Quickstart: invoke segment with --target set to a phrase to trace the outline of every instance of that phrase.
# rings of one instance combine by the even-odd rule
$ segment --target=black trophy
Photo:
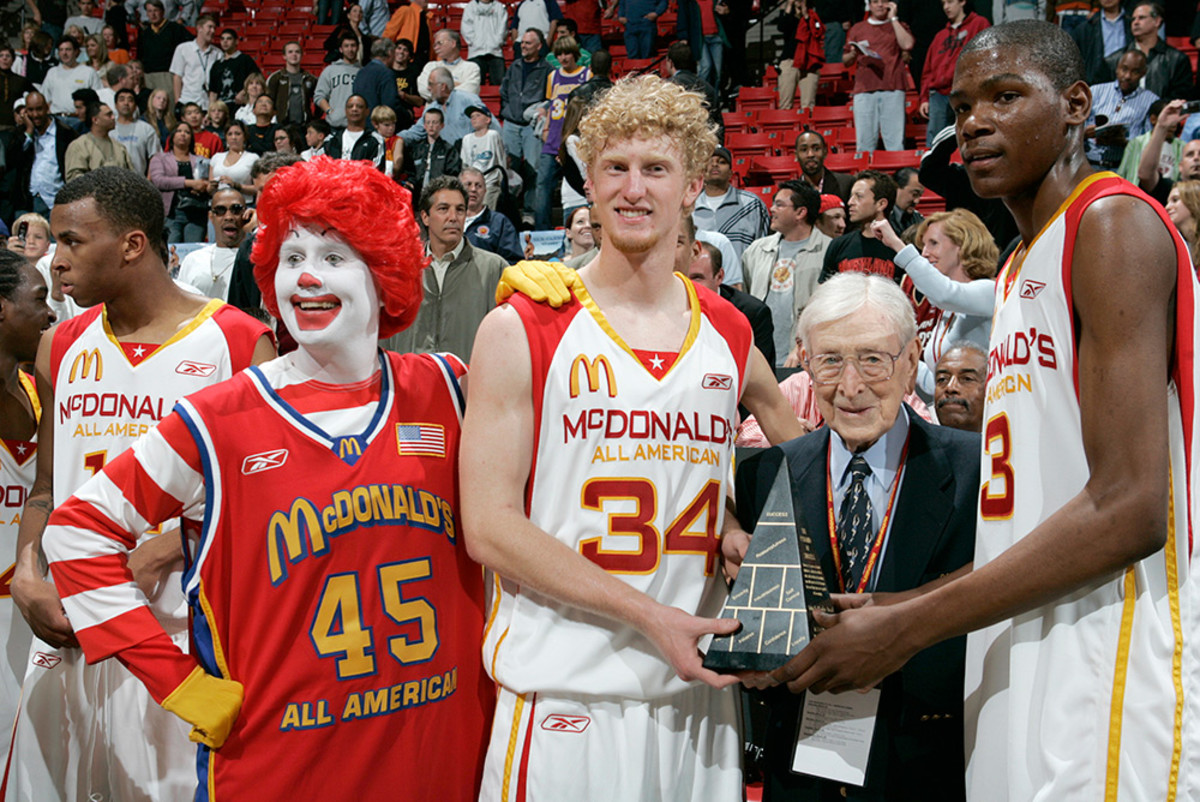
[[[703,663],[706,668],[718,671],[768,671],[782,666],[805,646],[815,632],[810,612],[814,609],[831,610],[828,586],[802,517],[797,513],[792,498],[790,475],[786,461],[781,462],[738,574],[720,616],[737,618],[743,626],[731,635],[714,637]]]

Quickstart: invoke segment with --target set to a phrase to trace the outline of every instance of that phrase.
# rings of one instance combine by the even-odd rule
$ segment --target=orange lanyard
[[[870,578],[880,555],[888,528],[905,463],[909,441],[906,437],[898,468],[889,493],[888,502],[877,535],[870,551],[864,571],[855,593],[863,593],[868,586]],[[827,457],[827,500],[828,528],[836,574],[840,592],[846,593],[841,567],[841,556],[835,526],[833,496],[833,486],[831,474],[831,442]]]

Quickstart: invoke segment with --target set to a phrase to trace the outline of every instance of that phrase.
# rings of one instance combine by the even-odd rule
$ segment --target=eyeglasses
[[[895,354],[878,351],[864,351],[855,356],[845,356],[834,353],[816,354],[808,360],[806,366],[815,384],[835,384],[842,376],[847,363],[852,362],[859,376],[866,382],[877,382],[887,380],[893,376],[896,359],[903,353],[903,349]]]
[[[236,215],[242,215],[246,210],[246,206],[239,204],[233,204],[229,206],[219,205],[212,206],[211,210],[213,215],[218,217],[223,216],[228,212],[230,212]]]

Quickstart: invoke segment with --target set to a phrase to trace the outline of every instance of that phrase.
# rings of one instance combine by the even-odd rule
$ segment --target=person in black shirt
[[[255,102],[254,110],[256,121],[255,125],[248,127],[247,134],[247,150],[260,156],[266,153],[275,151],[274,134],[281,127],[272,121],[275,112],[274,103],[269,95],[264,94],[259,96]]]
[[[894,263],[895,252],[877,239],[871,229],[871,223],[880,220],[887,220],[895,203],[897,184],[891,176],[877,170],[867,170],[856,174],[848,203],[850,231],[833,241],[827,248],[819,282],[823,282],[840,272],[858,272],[882,275],[900,284],[906,273]]]
[[[238,35],[234,29],[226,28],[220,34],[219,41],[223,58],[212,65],[208,82],[210,103],[215,100],[220,100],[235,109],[237,104],[236,99],[248,76],[260,72],[253,58],[239,50]]]

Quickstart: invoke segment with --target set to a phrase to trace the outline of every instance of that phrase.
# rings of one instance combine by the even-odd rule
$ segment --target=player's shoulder
[[[744,314],[730,301],[726,299],[720,294],[702,286],[693,284],[701,312],[721,332],[743,330],[748,334],[751,330],[750,323]]]
[[[404,353],[385,351],[384,353],[397,384],[403,385],[407,382],[423,378],[438,377],[452,378],[456,381],[462,378],[468,371],[467,363],[457,355],[448,352],[426,353]]]
[[[212,312],[212,320],[222,329],[227,339],[239,338],[248,340],[253,344],[260,338],[271,333],[269,327],[261,321],[229,303],[222,303]]]
[[[104,310],[104,305],[100,304],[85,310],[78,315],[61,322],[54,326],[52,333],[53,340],[56,346],[68,347],[82,335],[88,328],[97,323]]]
[[[93,326],[97,326],[104,307],[100,304],[85,310],[78,315],[55,325],[47,334],[50,338],[50,375],[53,381],[57,376],[64,357],[70,348]]]
[[[1103,251],[1106,243],[1137,244],[1139,248],[1171,247],[1181,242],[1180,235],[1161,205],[1138,187],[1113,173],[1098,173],[1088,178],[1075,189],[1064,214],[1068,236],[1085,236],[1095,250]]]

